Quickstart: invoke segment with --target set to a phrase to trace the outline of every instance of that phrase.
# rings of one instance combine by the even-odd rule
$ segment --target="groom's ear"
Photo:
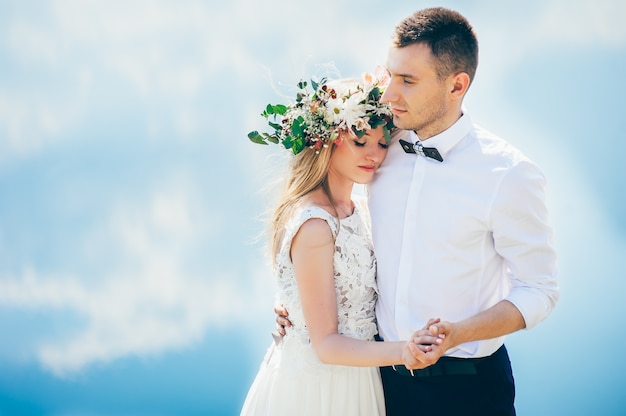
[[[459,72],[459,73],[452,75],[449,80],[449,86],[450,98],[454,100],[462,99],[469,87],[470,83],[470,78],[468,74],[464,72]]]

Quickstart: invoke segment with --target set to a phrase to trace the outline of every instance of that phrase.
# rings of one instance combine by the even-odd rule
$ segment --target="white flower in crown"
[[[354,127],[357,131],[361,131],[369,129],[370,127],[368,120],[365,119],[367,118],[360,118],[354,121]]]
[[[340,115],[340,126],[348,128],[354,127],[358,130],[363,130],[363,127],[367,125],[367,123],[364,119],[366,113],[376,107],[363,104],[363,103],[367,98],[367,94],[364,90],[359,90],[352,93],[343,103],[343,110]]]
[[[324,115],[324,121],[330,125],[335,125],[339,126],[343,119],[344,108],[344,98],[341,96],[337,96],[337,98],[330,98],[323,107],[325,108]]]
[[[361,76],[365,85],[365,89],[373,88],[372,87],[378,85],[385,87],[389,83],[390,79],[389,72],[385,68],[381,66],[377,66],[374,74],[369,73],[365,73]]]
[[[364,74],[362,84],[351,80],[328,83],[325,77],[319,82],[311,81],[313,92],[307,90],[308,82],[299,81],[295,104],[268,104],[261,115],[268,120],[269,125],[274,131],[270,133],[249,132],[248,138],[256,144],[280,143],[296,155],[308,146],[317,152],[324,146],[331,144],[344,132],[361,137],[370,129],[382,126],[385,139],[388,144],[391,140],[391,132],[394,128],[393,115],[388,104],[379,102],[387,82],[381,82],[378,78],[369,74]],[[380,70],[376,72],[385,77],[387,73]]]

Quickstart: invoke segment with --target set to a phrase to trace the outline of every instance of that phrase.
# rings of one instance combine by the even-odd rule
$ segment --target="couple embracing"
[[[462,14],[441,7],[421,10],[399,22],[388,55],[385,74],[357,81],[350,79],[314,82],[310,94],[305,83],[294,104],[269,106],[264,113],[275,132],[249,135],[257,143],[279,143],[294,153],[285,181],[285,186],[272,218],[270,234],[271,254],[278,284],[278,321],[281,333],[269,349],[243,405],[241,415],[514,415],[514,380],[504,341],[505,335],[535,326],[549,315],[559,298],[556,258],[546,207],[545,180],[540,168],[507,142],[472,123],[462,104],[478,65],[478,44],[474,30]],[[362,202],[352,195],[354,183],[367,184],[367,202]]]

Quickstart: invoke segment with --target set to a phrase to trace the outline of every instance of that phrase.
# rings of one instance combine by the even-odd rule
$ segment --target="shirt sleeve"
[[[524,317],[526,329],[530,329],[546,318],[550,314],[559,298],[557,255],[553,243],[553,232],[548,220],[545,194],[546,182],[544,175],[533,162],[523,161],[516,164],[504,175],[493,202],[492,219],[492,226],[495,249],[503,257],[508,268],[508,277],[511,285],[511,289],[506,299],[515,305]]]

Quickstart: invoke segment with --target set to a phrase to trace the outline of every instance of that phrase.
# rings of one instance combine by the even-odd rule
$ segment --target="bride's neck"
[[[337,212],[337,216],[341,218],[349,216],[352,214],[354,208],[352,200],[352,193],[354,182],[344,178],[341,180],[329,176],[328,181],[331,203]]]
[[[354,182],[344,177],[339,179],[336,175],[329,174],[328,179],[328,187],[332,201],[336,204],[341,205],[351,205],[351,199]]]

